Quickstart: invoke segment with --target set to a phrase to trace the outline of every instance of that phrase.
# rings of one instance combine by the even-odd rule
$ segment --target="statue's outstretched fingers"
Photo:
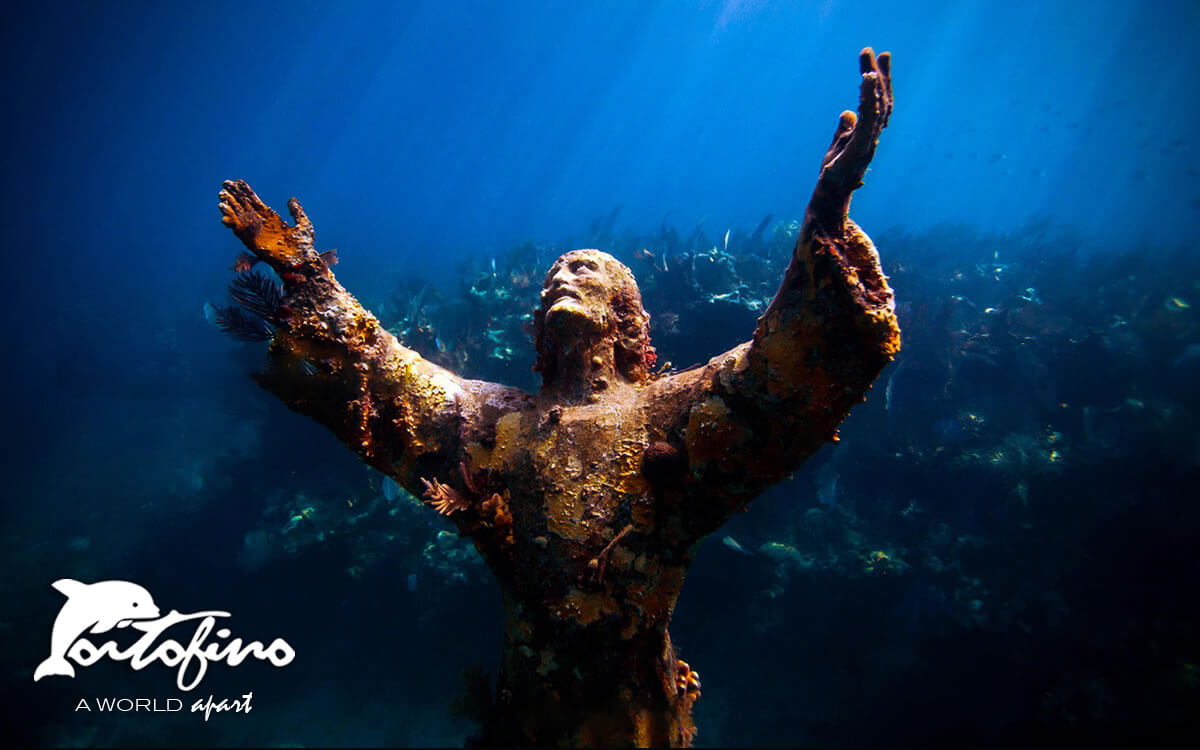
[[[241,203],[233,193],[228,190],[231,185],[230,181],[224,181],[222,188],[218,193],[219,207],[224,217],[231,218],[235,217],[242,212],[242,208]],[[230,222],[226,221],[227,225]]]
[[[858,112],[845,111],[841,114],[833,140],[823,159],[817,187],[809,206],[809,213],[817,224],[827,227],[839,226],[848,216],[849,200],[853,191],[862,186],[866,172],[874,155],[881,132],[886,125],[892,109],[891,84],[891,58],[887,52],[877,56],[869,46],[859,54],[861,81]]]
[[[295,223],[295,227],[308,235],[312,235],[313,231],[312,223],[307,216],[297,198],[291,197],[288,202],[289,211]]]
[[[862,78],[858,116],[854,131],[846,144],[845,153],[838,161],[847,162],[843,167],[847,172],[847,182],[852,190],[860,186],[868,166],[873,157],[880,136],[889,119],[892,106],[890,72],[890,54],[885,53],[877,57],[869,46],[860,52],[860,69]]]
[[[220,191],[218,197],[220,201],[219,208],[222,214],[222,223],[233,230],[239,237],[248,242],[262,226],[262,216],[251,208],[246,200],[242,191],[228,189],[228,187],[236,187],[226,181],[227,188]]]
[[[872,47],[868,46],[863,48],[860,53],[860,72],[863,74],[878,71],[878,66],[876,56]]]
[[[219,192],[218,197],[220,202],[218,206],[222,214],[222,221],[228,226],[235,226],[238,220],[246,211],[238,199],[226,191],[223,190]]]
[[[244,180],[223,181],[223,191],[237,198],[242,205],[248,209],[265,216],[274,212],[263,202]]]
[[[860,54],[860,69],[863,79],[860,92],[859,118],[864,131],[860,136],[870,139],[872,146],[877,141],[882,130],[887,125],[892,109],[891,64],[891,53],[885,52],[876,57],[871,47],[866,47]]]
[[[266,220],[276,215],[274,211],[262,201],[243,179],[234,181],[225,181],[219,194],[220,200],[230,208],[232,214],[247,219],[251,216],[256,216],[261,220]],[[222,213],[227,213],[223,206]]]
[[[877,137],[883,118],[883,110],[885,106],[885,98],[883,77],[872,49],[868,46],[860,54],[860,67],[862,78],[858,118],[860,125],[855,139],[860,149],[865,147],[868,139],[873,142]]]
[[[222,215],[222,223],[231,228],[235,228],[237,221],[237,212],[231,199],[222,194],[218,195],[220,202],[218,207]]]
[[[881,127],[886,127],[893,108],[893,96],[891,72],[891,57],[890,52],[884,52],[879,54],[877,61],[882,78],[884,90],[885,106]]]

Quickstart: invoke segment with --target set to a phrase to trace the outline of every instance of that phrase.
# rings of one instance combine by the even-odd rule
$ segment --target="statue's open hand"
[[[313,253],[313,227],[296,198],[290,198],[288,207],[295,224],[290,226],[257,196],[247,183],[241,180],[224,182],[219,194],[222,222],[232,230],[251,252],[277,270],[294,266],[307,259],[307,255]]]
[[[845,219],[851,193],[863,184],[863,177],[873,157],[881,133],[888,123],[893,104],[890,62],[890,53],[884,52],[877,57],[871,47],[866,47],[860,54],[860,66],[862,77],[858,115],[848,110],[842,113],[833,141],[823,160],[814,208],[820,213],[830,211],[841,215],[816,217],[824,224]]]

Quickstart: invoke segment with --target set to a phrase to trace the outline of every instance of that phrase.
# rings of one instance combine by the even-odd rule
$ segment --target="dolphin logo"
[[[110,580],[87,584],[65,577],[54,582],[52,587],[67,597],[53,624],[50,655],[38,665],[34,673],[34,682],[51,675],[75,677],[74,667],[65,659],[66,652],[84,632],[105,633],[115,626],[126,627],[133,621],[158,618],[160,613],[150,593],[142,586],[126,581]]]

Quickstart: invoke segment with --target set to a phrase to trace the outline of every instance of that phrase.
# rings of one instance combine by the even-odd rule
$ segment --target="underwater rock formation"
[[[505,614],[505,646],[498,683],[486,721],[484,743],[491,745],[689,745],[696,734],[690,710],[700,693],[699,675],[675,656],[667,628],[696,543],[823,446],[900,347],[893,297],[870,239],[847,217],[850,196],[860,185],[891,111],[890,57],[862,51],[859,113],[842,113],[783,281],[748,342],[685,372],[655,375],[648,317],[632,272],[613,257],[597,250],[576,250],[560,256],[547,274],[534,322],[542,386],[538,394],[457,376],[405,347],[333,277],[329,257],[315,250],[313,226],[296,199],[289,200],[290,226],[241,181],[225,183],[220,195],[223,222],[283,281],[283,299],[273,310],[269,368],[255,379],[293,409],[325,425],[369,464],[429,503],[471,538],[501,585]]]

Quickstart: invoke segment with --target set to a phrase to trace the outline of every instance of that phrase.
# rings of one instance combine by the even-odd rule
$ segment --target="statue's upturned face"
[[[593,352],[587,352],[595,363],[596,357],[611,349],[611,364],[621,376],[634,383],[646,383],[656,359],[655,353],[649,342],[649,317],[643,307],[636,281],[631,271],[613,256],[595,249],[580,249],[566,253],[557,259],[547,274],[541,295],[541,305],[533,317],[538,358],[535,369],[543,375],[543,384],[556,382],[560,374],[560,356],[567,351],[579,352],[578,346],[600,347]]]
[[[611,301],[619,283],[610,270],[607,255],[595,250],[576,250],[565,254],[559,258],[549,271],[541,295],[541,302],[547,325],[557,330],[574,329],[580,331],[604,332],[610,327]]]

